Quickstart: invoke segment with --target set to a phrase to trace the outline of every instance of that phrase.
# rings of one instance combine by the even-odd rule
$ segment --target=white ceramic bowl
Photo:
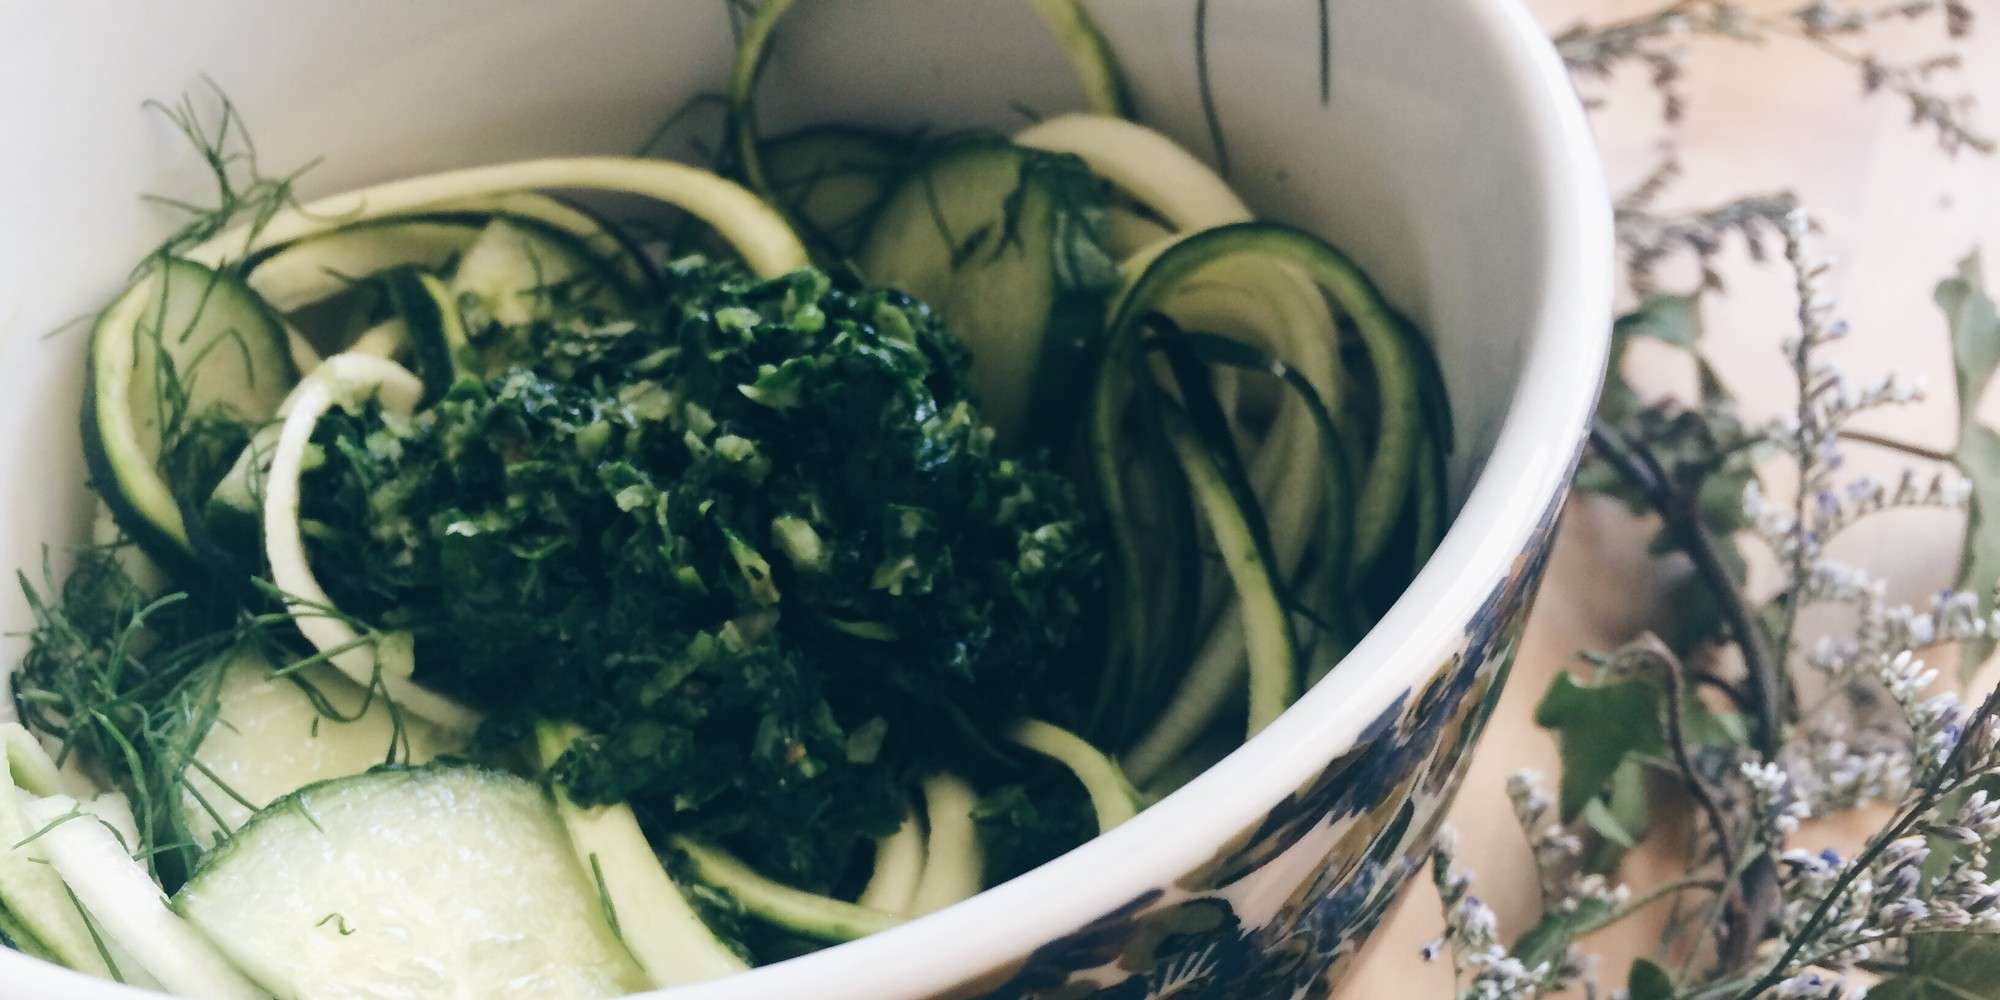
[[[1429,566],[1347,661],[1279,721],[1212,771],[1109,835],[971,901],[886,934],[677,994],[690,1000],[1105,996],[1318,996],[1421,856],[1492,699],[1544,558],[1605,358],[1611,256],[1605,195],[1590,140],[1559,64],[1517,0],[1331,0],[1332,97],[1321,104],[1315,5],[1275,0],[1212,3],[1208,56],[1237,186],[1262,213],[1318,231],[1346,249],[1433,334],[1449,383],[1461,443],[1453,473],[1462,513]],[[0,184],[0,568],[36,567],[44,549],[83,538],[90,507],[76,441],[81,337],[43,335],[103,302],[171,218],[135,195],[205,191],[183,140],[140,102],[174,98],[212,76],[242,108],[268,171],[326,158],[299,186],[309,196],[438,168],[545,154],[630,151],[669,108],[724,81],[732,38],[723,0],[461,0],[265,3],[0,0],[0,130],[12,138]],[[801,4],[765,79],[766,127],[813,118],[1015,126],[1011,101],[1054,112],[1079,103],[1058,50],[1023,3],[994,0],[859,0]],[[1193,0],[1098,0],[1091,7],[1122,60],[1144,119],[1209,154],[1195,78]],[[0,995],[98,1000],[138,994],[0,951]],[[18,629],[26,610],[8,597],[2,624]]]

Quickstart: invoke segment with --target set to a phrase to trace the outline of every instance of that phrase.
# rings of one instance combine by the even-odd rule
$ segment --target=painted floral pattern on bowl
[[[1468,624],[1459,644],[1420,691],[1407,691],[1369,725],[1351,748],[1200,867],[1167,886],[1151,888],[1081,928],[1039,946],[1025,960],[937,998],[955,1000],[1314,1000],[1329,996],[1339,975],[1424,859],[1503,688],[1535,590],[1545,569],[1561,500],[1550,506],[1529,543]]]

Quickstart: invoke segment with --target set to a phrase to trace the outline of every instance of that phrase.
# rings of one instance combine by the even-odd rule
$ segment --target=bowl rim
[[[1306,782],[1395,700],[1435,675],[1481,604],[1534,540],[1551,505],[1564,495],[1597,397],[1608,349],[1614,271],[1610,203],[1593,138],[1560,59],[1522,0],[1475,0],[1462,5],[1491,48],[1529,117],[1523,136],[1537,167],[1548,257],[1524,367],[1488,461],[1439,548],[1397,602],[1346,658],[1376,668],[1334,670],[1277,721],[1185,786],[1117,828],[1046,864],[959,904],[869,937],[715,981],[638,995],[679,1000],[756,1000],[773,996],[810,996],[824,1000],[880,1000],[886,987],[908,997],[943,993],[1017,959],[1047,938],[1047,928],[1075,929],[1112,911],[1161,882],[1161,874],[1192,871],[1241,830],[1245,810],[1212,808],[1217,799],[1269,807]],[[159,997],[157,993],[100,981],[0,948],[0,969],[61,995],[102,999]]]

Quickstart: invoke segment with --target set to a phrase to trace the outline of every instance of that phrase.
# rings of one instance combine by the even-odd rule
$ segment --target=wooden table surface
[[[1907,109],[1886,96],[1863,98],[1857,72],[1800,44],[1781,41],[1762,46],[1704,40],[1689,45],[1686,119],[1672,131],[1686,176],[1662,201],[1662,207],[1702,207],[1755,191],[1795,190],[1825,230],[1818,246],[1835,259],[1834,288],[1856,333],[1838,349],[1842,368],[1860,381],[1890,370],[1927,379],[1931,398],[1907,409],[1870,418],[1866,428],[1947,449],[1955,436],[1948,348],[1931,290],[1968,251],[1987,245],[1991,280],[2000,285],[2000,160],[1942,156],[1932,138],[1907,126]],[[1531,721],[1532,709],[1555,672],[1576,665],[1578,649],[1606,650],[1638,634],[1675,567],[1653,565],[1643,551],[1651,527],[1601,499],[1572,502],[1510,682],[1452,813],[1464,864],[1477,873],[1476,893],[1498,911],[1506,937],[1523,930],[1538,912],[1531,860],[1515,827],[1503,787],[1508,774],[1532,767],[1555,780],[1555,746]],[[1791,406],[1789,378],[1778,350],[1794,305],[1783,268],[1759,267],[1735,249],[1725,257],[1730,290],[1703,305],[1708,350],[1755,419]],[[1341,986],[1345,999],[1453,997],[1449,962],[1423,963],[1417,949],[1442,931],[1442,917],[1427,872],[1417,878]],[[1920,600],[1953,576],[1960,528],[1952,515],[1897,514],[1845,537],[1835,554],[1887,576],[1898,599]],[[1638,71],[1624,74],[1608,87],[1586,81],[1583,90],[1611,98],[1593,117],[1614,191],[1627,189],[1660,161],[1659,103]],[[1979,0],[1985,22],[1965,49],[1966,69],[1943,86],[1976,92],[1984,106],[1974,118],[2000,130],[2000,3]],[[1606,988],[1621,987],[1631,956],[1650,953],[1659,940],[1660,924],[1637,918],[1584,942],[1603,955]],[[1553,33],[1583,17],[1598,23],[1660,5],[1626,0],[1526,0]],[[1691,383],[1691,371],[1664,354],[1635,349],[1627,371],[1640,383],[1666,392]],[[1878,46],[1885,56],[1922,56],[1945,48],[1942,28],[1935,24],[1885,34]],[[1680,870],[1670,851],[1655,851],[1628,858],[1625,878],[1641,885]],[[1802,845],[1851,842],[1856,823],[1803,829]],[[1857,467],[1893,473],[1901,464],[1883,455],[1853,455]],[[2000,415],[2000,402],[1990,393],[1984,408],[1989,421]],[[1752,4],[1775,11],[1798,7],[1800,0]]]

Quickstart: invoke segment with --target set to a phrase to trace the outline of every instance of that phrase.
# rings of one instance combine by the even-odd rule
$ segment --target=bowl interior
[[[0,159],[0,360],[0,566],[29,572],[86,534],[90,511],[75,431],[84,324],[64,325],[104,303],[142,252],[173,227],[174,213],[137,198],[142,191],[210,201],[214,193],[183,137],[143,100],[212,102],[204,74],[233,100],[256,140],[262,170],[276,176],[323,157],[296,185],[306,198],[425,170],[539,155],[632,152],[675,108],[723,86],[733,47],[732,4],[635,0],[432,0],[352,0],[344,4],[62,5],[15,24],[0,42],[0,86],[16,153]],[[1464,497],[1504,433],[1530,435],[1508,411],[1532,364],[1552,372],[1550,261],[1579,229],[1555,208],[1593,195],[1552,180],[1569,136],[1538,103],[1558,100],[1513,0],[1330,0],[1330,87],[1322,94],[1317,5],[1248,0],[1210,6],[1205,40],[1214,112],[1226,144],[1230,180],[1262,214],[1321,233],[1352,254],[1396,303],[1427,327],[1443,361],[1460,442],[1451,472]],[[1015,128],[1030,115],[1076,109],[1082,102],[1060,50],[1026,3],[848,0],[802,5],[778,41],[762,91],[766,132],[810,121]],[[1090,6],[1122,63],[1144,120],[1217,161],[1196,72],[1196,3],[1102,0]],[[1285,761],[1210,818],[1169,801],[1190,824],[1173,836],[1196,847],[1141,859],[1165,867],[1236,830],[1315,762]],[[1025,921],[983,945],[963,940],[944,923],[928,937],[935,947],[904,970],[914,990],[1031,944]],[[1448,546],[1425,576],[1441,594],[1447,573],[1493,580],[1511,553],[1466,542]],[[1325,738],[1306,756],[1331,757],[1335,730],[1382,707],[1313,700],[1344,718],[1286,738]],[[1557,477],[1541,470],[1496,530],[1526,537],[1519,520],[1547,503]],[[696,109],[665,152],[690,156],[692,138],[715,136],[713,108]],[[1599,359],[1585,350],[1563,391],[1587,404]],[[1375,667],[1420,682],[1436,662],[1405,654]],[[27,610],[12,595],[0,600],[0,629],[18,631]],[[1048,907],[1057,921],[1091,913],[1088,899]],[[726,995],[791,995],[771,978]],[[1016,892],[980,912],[1002,917],[1032,898]],[[886,996],[881,980],[838,995]],[[1090,894],[1119,903],[1132,894],[1114,886]],[[1415,627],[1413,610],[1383,628]],[[1118,830],[1129,855],[1144,842]],[[1392,636],[1362,650],[1392,653]]]

